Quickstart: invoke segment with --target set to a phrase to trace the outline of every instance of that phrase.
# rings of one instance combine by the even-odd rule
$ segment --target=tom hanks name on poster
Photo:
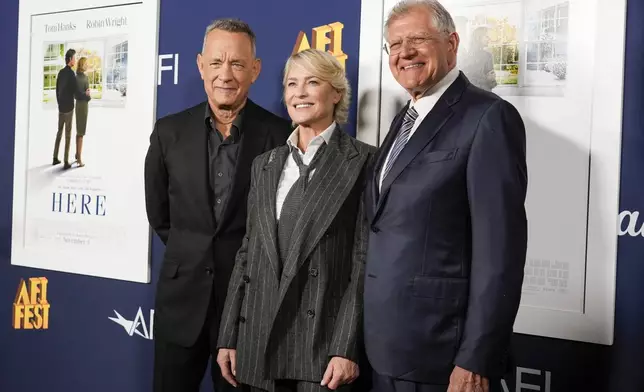
[[[67,23],[57,22],[59,23],[49,24],[45,24],[45,33],[55,33],[69,31],[75,31],[76,29],[76,24],[72,22]]]

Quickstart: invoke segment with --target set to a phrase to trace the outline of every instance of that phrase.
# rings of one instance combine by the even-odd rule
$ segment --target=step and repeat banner
[[[143,160],[155,119],[185,109],[206,99],[196,63],[207,24],[219,17],[238,17],[249,23],[257,35],[257,52],[262,61],[262,72],[251,90],[251,99],[280,116],[287,116],[281,97],[282,68],[289,54],[310,47],[328,50],[343,63],[354,91],[347,131],[376,146],[384,138],[393,114],[407,99],[391,78],[382,48],[382,21],[394,0],[331,0],[320,2],[246,0],[234,2],[160,0],[14,1],[3,5],[0,27],[0,69],[4,75],[4,98],[0,110],[0,372],[0,392],[54,391],[151,391],[154,318],[154,290],[164,249],[159,239],[150,235],[145,213],[143,187]],[[531,238],[522,306],[513,343],[516,363],[501,385],[506,392],[547,391],[640,391],[644,386],[644,372],[638,369],[644,358],[644,220],[644,115],[641,108],[644,104],[644,4],[634,1],[445,0],[462,38],[458,64],[464,68],[480,42],[493,59],[496,80],[491,90],[518,107],[526,123],[529,145]],[[74,115],[68,169],[52,164],[60,118],[55,98],[56,80],[69,48],[85,61],[89,98],[81,166],[75,160],[77,123]],[[65,151],[64,129],[57,156],[63,162]],[[212,390],[207,376],[202,391]]]

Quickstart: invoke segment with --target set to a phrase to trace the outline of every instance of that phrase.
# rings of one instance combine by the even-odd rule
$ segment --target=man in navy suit
[[[501,376],[508,370],[508,354],[513,325],[520,301],[527,244],[527,220],[524,206],[527,184],[525,129],[519,114],[513,106],[496,95],[476,87],[455,67],[459,38],[450,14],[435,0],[403,0],[392,9],[385,26],[386,49],[392,75],[410,95],[410,101],[394,119],[370,175],[365,199],[371,231],[365,279],[364,324],[366,353],[373,369],[373,392],[469,392],[499,389]]]

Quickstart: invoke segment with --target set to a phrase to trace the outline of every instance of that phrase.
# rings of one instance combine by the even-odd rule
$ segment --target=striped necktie
[[[383,174],[381,178],[384,180],[401,152],[408,141],[410,133],[418,116],[417,111],[411,106],[406,113],[402,125],[390,150],[390,155],[385,167],[383,169]]]

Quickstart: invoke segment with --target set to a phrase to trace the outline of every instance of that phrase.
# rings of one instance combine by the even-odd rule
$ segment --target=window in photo
[[[471,82],[479,87],[503,95],[563,95],[567,73],[568,57],[568,32],[569,2],[558,0],[518,0],[505,2],[491,1],[482,1],[458,2],[458,6],[450,7],[461,41],[459,52],[459,66]]]

